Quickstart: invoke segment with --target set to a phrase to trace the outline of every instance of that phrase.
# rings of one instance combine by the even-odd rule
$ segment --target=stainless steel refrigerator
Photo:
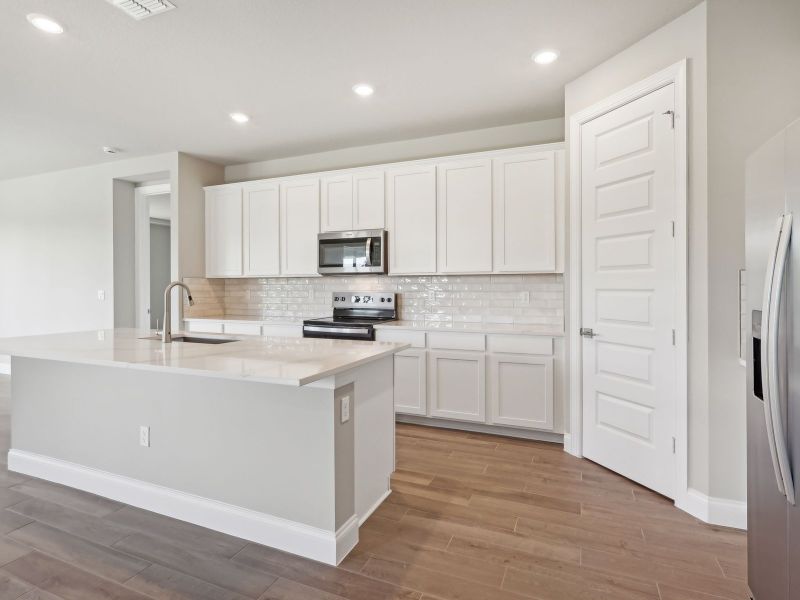
[[[800,509],[798,505],[800,470],[800,123],[799,119],[779,133],[748,158],[746,172],[746,276],[748,331],[747,357],[748,513],[748,582],[754,600],[800,600]]]

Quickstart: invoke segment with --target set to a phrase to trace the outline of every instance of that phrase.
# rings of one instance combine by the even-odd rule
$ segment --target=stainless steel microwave
[[[382,229],[368,230],[333,232],[318,234],[318,273],[323,274],[387,273],[386,254],[386,232]]]

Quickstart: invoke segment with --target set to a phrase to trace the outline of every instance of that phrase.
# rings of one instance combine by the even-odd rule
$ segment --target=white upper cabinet
[[[317,260],[318,234],[320,230],[320,183],[318,178],[300,178],[283,181],[280,185],[281,244],[281,274],[285,276],[317,276]]]
[[[385,220],[384,193],[384,171],[366,171],[322,177],[321,182],[321,227],[323,232],[371,229],[383,229]]]
[[[243,271],[242,246],[243,239],[242,224],[242,190],[240,186],[207,188],[205,198],[205,239],[206,277],[230,277],[241,276]]]
[[[359,230],[372,229],[383,229],[385,225],[385,184],[383,171],[366,171],[353,174],[353,229]]]
[[[346,174],[321,178],[321,228],[322,232],[339,231],[345,231],[354,229],[353,224],[353,175]]]
[[[494,192],[494,270],[500,272],[554,272],[557,268],[557,220],[556,151],[545,151],[500,157],[493,160],[494,172],[493,182]]]
[[[508,273],[559,273],[564,271],[565,213],[565,169],[564,150],[553,145],[497,151],[348,170],[209,187],[206,191],[206,261],[208,277],[317,276],[318,232],[387,229],[388,273],[394,275]]]
[[[280,274],[280,196],[278,183],[270,182],[259,182],[252,184],[243,184],[243,275],[249,277],[275,276]]]
[[[444,273],[472,273],[492,271],[492,172],[490,159],[446,162],[438,165],[438,192],[437,196],[438,220],[438,271]]]
[[[387,221],[389,252],[389,274],[419,274],[436,272],[436,165],[418,165],[409,167],[394,169],[387,172]]]

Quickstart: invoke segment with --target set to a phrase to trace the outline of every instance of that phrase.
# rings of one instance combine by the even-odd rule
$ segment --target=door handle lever
[[[597,336],[599,335],[590,328],[581,328],[579,333],[583,337],[592,338]]]

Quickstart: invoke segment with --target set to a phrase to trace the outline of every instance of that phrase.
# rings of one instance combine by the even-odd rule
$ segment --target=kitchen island
[[[11,354],[12,384],[11,449],[8,456],[8,469],[76,488],[330,564],[338,564],[358,541],[358,527],[390,493],[389,480],[394,464],[393,354],[407,347],[403,344],[319,339],[256,337],[241,339],[204,336],[214,343],[175,342],[163,345],[150,331],[119,329],[0,340],[0,353]]]

